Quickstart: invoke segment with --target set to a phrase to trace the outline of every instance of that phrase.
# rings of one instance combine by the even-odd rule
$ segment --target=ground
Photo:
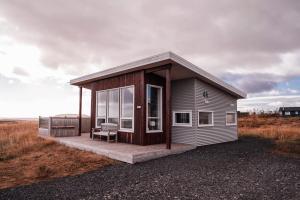
[[[32,183],[59,177],[81,174],[88,171],[99,169],[104,166],[115,164],[118,162],[103,156],[67,147],[51,140],[47,140],[37,137],[37,122],[33,121],[0,121],[0,189],[10,187]]]
[[[246,117],[239,118],[239,140],[234,142],[205,146],[189,152],[133,165],[125,164],[91,153],[69,148],[52,141],[42,139],[37,137],[37,122],[0,122],[0,199],[120,199],[252,199],[300,199],[300,118],[283,118],[276,116],[261,116],[253,115]]]
[[[114,165],[102,168],[102,169],[71,177],[59,178],[49,181],[10,189],[0,190],[0,199],[177,199],[290,199],[300,199],[300,159],[291,155],[276,154],[273,150],[275,144],[268,140],[252,137],[248,137],[242,136],[239,141],[201,147],[191,151],[178,155],[171,156],[134,165],[126,164]]]
[[[238,126],[239,124],[238,130],[239,136],[251,136],[263,138],[268,139],[273,141],[275,145],[274,146],[273,151],[277,153],[291,155],[300,156],[300,117],[282,117],[275,115],[251,115],[244,117],[239,117]]]

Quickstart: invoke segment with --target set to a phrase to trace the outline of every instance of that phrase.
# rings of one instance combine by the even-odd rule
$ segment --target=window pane
[[[161,128],[160,129],[161,125],[161,122],[159,118],[150,118],[152,119],[148,119],[148,130],[160,130]]]
[[[121,88],[121,117],[133,117],[133,106],[134,91],[133,87],[128,87],[126,88]]]
[[[210,112],[199,112],[199,125],[211,125],[212,123],[212,113]]]
[[[133,128],[132,125],[132,119],[121,119],[121,128],[128,129],[132,129]]]
[[[111,118],[118,118],[119,116],[119,90],[117,89],[115,90],[109,90],[108,93],[108,117]]]
[[[105,123],[105,118],[97,118],[97,127],[101,126],[102,123]]]
[[[234,113],[227,113],[226,116],[227,124],[235,124],[236,120],[236,114]]]
[[[119,118],[108,118],[108,123],[120,124],[119,123]]]
[[[97,116],[104,116],[105,118],[106,114],[106,93],[107,95],[106,91],[100,91],[102,92],[98,92],[97,95]]]
[[[161,88],[159,88],[148,86],[148,91],[147,89],[148,95],[148,117],[160,117],[161,101]]]
[[[180,123],[189,124],[190,122],[190,113],[175,113],[175,123]]]

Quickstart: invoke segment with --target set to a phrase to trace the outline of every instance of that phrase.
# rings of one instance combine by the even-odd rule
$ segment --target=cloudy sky
[[[300,106],[300,0],[294,0],[192,0],[188,1],[170,0],[161,1],[149,0],[124,0],[120,1],[78,0],[0,0],[0,117],[35,117],[39,115],[52,115],[62,113],[78,113],[78,88],[69,86],[68,82],[71,78],[98,71],[131,61],[167,51],[172,51],[222,79],[248,93],[248,99],[238,101],[239,110],[266,109],[274,109],[280,106]],[[84,113],[89,113],[89,91],[84,91]]]

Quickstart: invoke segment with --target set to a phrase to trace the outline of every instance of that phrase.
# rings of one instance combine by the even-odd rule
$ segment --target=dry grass
[[[105,166],[116,163],[117,162],[106,157],[97,155],[92,153],[66,147],[51,140],[47,140],[37,137],[37,122],[13,121],[10,122],[0,122],[0,188],[4,188],[36,182],[53,178],[79,174]]]
[[[239,136],[251,136],[260,137],[268,139],[274,140],[275,144],[275,152],[294,154],[300,155],[300,117],[283,118],[278,116],[262,116],[252,115],[247,117],[239,117]]]

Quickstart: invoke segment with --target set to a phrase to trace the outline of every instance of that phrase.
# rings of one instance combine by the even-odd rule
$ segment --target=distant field
[[[41,139],[37,135],[37,121],[31,121],[0,120],[0,189],[26,184],[32,183],[53,178],[79,174],[100,168],[104,166],[115,164],[117,162],[108,158],[91,153],[70,148],[50,140]],[[239,136],[255,137],[259,137],[272,140],[275,144],[274,152],[300,156],[300,118],[285,118],[265,116],[250,116],[239,118]]]
[[[239,136],[251,136],[264,138],[273,140],[275,143],[275,147],[274,151],[280,153],[286,153],[291,154],[300,155],[300,117],[285,117],[287,118],[276,116],[266,116],[268,115],[262,116],[253,115],[245,117],[239,117]]]
[[[104,166],[114,164],[114,161],[106,157],[83,151],[66,147],[51,140],[47,140],[37,137],[37,121],[26,121],[0,120],[0,189],[19,185],[28,184],[56,177],[60,177],[79,174],[83,173],[87,171],[94,170]]]

